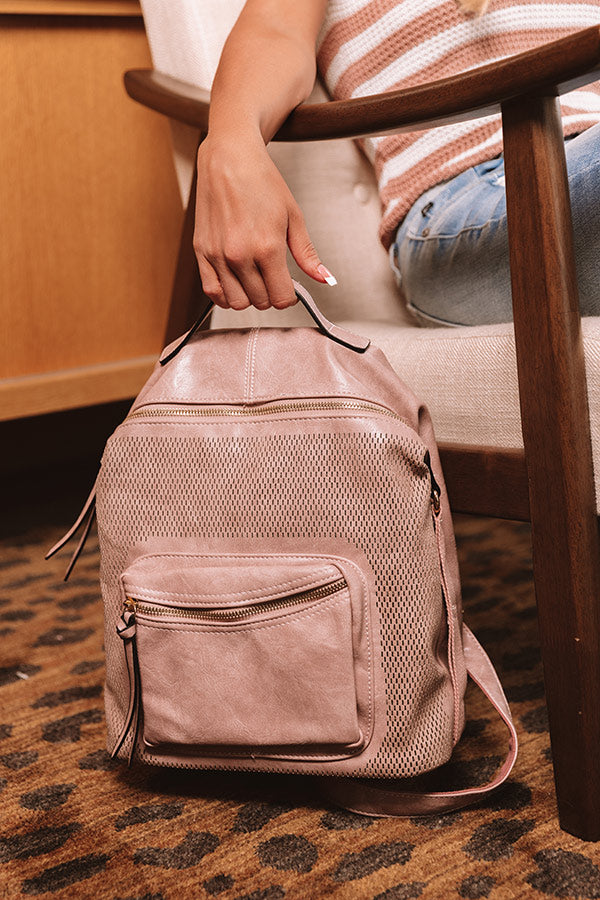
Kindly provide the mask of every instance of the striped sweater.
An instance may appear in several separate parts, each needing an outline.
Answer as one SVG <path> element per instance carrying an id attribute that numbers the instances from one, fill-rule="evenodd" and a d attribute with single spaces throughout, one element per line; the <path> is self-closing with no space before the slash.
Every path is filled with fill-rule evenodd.
<path id="1" fill-rule="evenodd" d="M 464 14 L 454 0 L 330 0 L 318 43 L 317 60 L 321 77 L 333 99 L 345 99 L 403 88 L 446 77 L 523 51 L 600 22 L 600 0 L 544 2 L 540 0 L 491 0 L 484 15 L 474 17 Z M 396 228 L 418 197 L 427 189 L 503 152 L 499 114 L 488 118 L 459 123 L 432 130 L 384 136 L 363 141 L 362 147 L 375 166 L 383 210 L 380 234 L 386 248 L 392 241 Z M 564 96 L 561 100 L 565 135 L 577 133 L 600 121 L 600 81 Z"/>

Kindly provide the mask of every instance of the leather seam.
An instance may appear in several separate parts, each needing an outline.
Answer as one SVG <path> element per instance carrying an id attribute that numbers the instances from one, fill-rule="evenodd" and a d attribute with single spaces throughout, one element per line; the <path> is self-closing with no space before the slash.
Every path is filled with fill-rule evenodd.
<path id="1" fill-rule="evenodd" d="M 134 408 L 131 412 L 140 412 L 145 407 L 154 406 L 163 403 L 181 405 L 197 404 L 220 405 L 225 404 L 229 405 L 242 403 L 246 402 L 244 397 L 231 397 L 216 399 L 208 397 L 201 397 L 190 400 L 174 400 L 172 395 L 154 397 Z M 349 397 L 360 401 L 372 403 L 380 401 L 359 395 L 355 392 L 336 387 L 335 392 L 329 396 L 333 399 L 337 397 Z M 276 402 L 280 399 L 271 395 L 263 394 L 254 397 L 254 402 Z M 304 400 L 309 398 L 304 395 L 291 398 L 286 396 L 281 398 L 282 402 L 290 400 Z M 310 398 L 315 399 L 316 394 L 311 394 Z M 254 331 L 260 331 L 259 326 Z"/>
<path id="2" fill-rule="evenodd" d="M 461 695 L 458 683 L 458 666 L 456 642 L 457 638 L 454 627 L 454 616 L 455 604 L 450 595 L 445 566 L 445 556 L 443 544 L 443 510 L 438 516 L 433 518 L 433 528 L 436 541 L 437 556 L 440 570 L 440 582 L 442 597 L 442 606 L 445 610 L 445 616 L 448 638 L 447 657 L 453 697 L 453 746 L 457 743 L 460 737 L 459 726 L 464 699 Z"/>
<path id="3" fill-rule="evenodd" d="M 256 362 L 256 352 L 259 330 L 258 326 L 254 331 L 251 339 L 252 345 L 251 349 L 250 372 L 249 394 L 248 401 L 252 403 L 255 382 Z"/>
<path id="4" fill-rule="evenodd" d="M 249 358 L 251 342 L 252 331 L 250 331 L 248 335 L 246 346 L 245 360 L 244 367 L 244 378 L 243 399 L 243 403 L 247 403 L 248 389 L 249 363 Z"/>
<path id="5" fill-rule="evenodd" d="M 173 597 L 192 598 L 201 603 L 204 600 L 250 597 L 259 597 L 267 599 L 277 595 L 283 588 L 298 587 L 309 590 L 316 586 L 324 585 L 325 569 L 322 575 L 316 575 L 308 581 L 300 578 L 274 584 L 266 590 L 257 589 L 243 591 L 210 593 L 198 592 L 192 593 L 145 588 L 132 588 L 149 596 L 164 597 Z"/>
<path id="6" fill-rule="evenodd" d="M 345 415 L 341 413 L 337 414 L 319 415 L 308 415 L 305 417 L 291 416 L 279 417 L 274 421 L 281 422 L 293 421 L 297 423 L 301 421 L 337 420 L 362 421 L 369 421 L 378 415 L 376 413 L 369 416 L 352 414 Z M 402 425 L 411 431 L 423 449 L 426 449 L 426 446 L 415 429 L 405 420 L 396 420 Z M 121 423 L 138 427 L 143 426 L 156 428 L 156 422 L 144 421 L 134 421 L 136 422 Z M 169 422 L 170 428 L 174 425 L 189 426 L 193 426 L 197 427 L 198 422 L 186 421 L 180 420 L 176 422 Z M 231 420 L 226 421 L 214 421 L 209 423 L 209 427 L 222 427 L 231 426 Z M 255 419 L 250 422 L 246 420 L 245 424 L 259 425 L 263 423 L 260 419 Z M 389 417 L 382 413 L 378 417 L 383 418 L 389 422 Z M 272 424 L 273 420 L 264 419 Z M 111 440 L 115 437 L 112 435 Z"/>
<path id="7" fill-rule="evenodd" d="M 323 770 L 322 765 L 346 761 L 362 754 L 368 745 L 361 745 L 346 752 L 332 751 L 331 755 L 298 754 L 294 756 L 268 755 L 257 755 L 253 758 L 258 762 L 258 766 L 248 765 L 249 756 L 225 756 L 221 758 L 209 757 L 196 757 L 202 764 L 174 762 L 169 758 L 151 750 L 142 741 L 141 751 L 138 746 L 141 760 L 176 769 L 206 772 L 233 772 L 273 774 L 290 774 L 312 776 L 326 776 L 330 773 Z M 353 774 L 332 772 L 335 777 L 353 778 Z M 273 763 L 282 764 L 284 768 L 275 769 L 269 766 Z M 320 764 L 318 768 L 307 768 L 310 763 Z M 298 764 L 306 766 L 299 773 Z M 204 759 L 211 760 L 204 764 Z"/>
<path id="8" fill-rule="evenodd" d="M 179 553 L 175 552 L 165 553 L 155 553 L 143 554 L 136 558 L 136 562 L 141 560 L 162 558 L 177 559 L 185 558 L 188 559 L 217 559 L 228 560 L 232 559 L 247 560 L 270 560 L 274 559 L 291 561 L 299 559 L 305 560 L 310 562 L 324 558 L 329 559 L 339 559 L 345 562 L 353 562 L 341 557 L 336 557 L 314 556 L 304 554 L 284 553 L 276 553 L 268 554 L 263 552 L 239 554 L 234 551 L 228 554 L 216 553 Z"/>
<path id="9" fill-rule="evenodd" d="M 246 348 L 244 375 L 244 389 L 243 404 L 249 403 L 251 399 L 253 378 L 254 350 L 257 328 L 252 328 L 249 333 Z"/>

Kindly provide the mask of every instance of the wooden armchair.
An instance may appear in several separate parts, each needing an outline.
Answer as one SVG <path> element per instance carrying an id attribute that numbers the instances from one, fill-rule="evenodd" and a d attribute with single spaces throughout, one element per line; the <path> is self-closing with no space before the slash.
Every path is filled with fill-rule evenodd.
<path id="1" fill-rule="evenodd" d="M 273 140 L 291 142 L 315 141 L 416 130 L 502 111 L 516 353 L 524 449 L 447 442 L 438 431 L 450 500 L 455 511 L 532 521 L 535 584 L 560 825 L 582 839 L 600 840 L 600 552 L 586 375 L 574 263 L 571 218 L 558 95 L 600 78 L 600 28 L 593 27 L 521 55 L 455 77 L 401 91 L 347 101 L 301 105 L 289 118 Z M 132 98 L 205 134 L 208 120 L 209 93 L 155 71 L 135 70 L 125 74 L 126 89 Z M 195 190 L 192 184 L 171 305 L 168 339 L 183 331 L 197 314 L 201 290 L 192 247 Z M 395 368 L 411 384 L 401 360 L 390 359 Z M 406 320 L 391 327 L 386 353 L 392 344 L 394 327 L 407 330 Z M 435 398 L 421 395 L 436 420 Z M 590 371 L 590 388 L 595 390 L 599 375 Z M 443 355 L 435 359 L 435 367 L 445 367 Z"/>

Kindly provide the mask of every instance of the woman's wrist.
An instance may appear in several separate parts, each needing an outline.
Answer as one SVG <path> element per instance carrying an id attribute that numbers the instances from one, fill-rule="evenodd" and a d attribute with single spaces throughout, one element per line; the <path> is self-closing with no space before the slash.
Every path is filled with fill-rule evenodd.
<path id="1" fill-rule="evenodd" d="M 215 107 L 210 109 L 207 136 L 211 138 L 214 143 L 227 143 L 240 140 L 246 143 L 259 143 L 266 144 L 261 132 L 258 115 L 253 115 L 244 109 L 238 109 L 228 106 L 222 110 Z"/>
<path id="2" fill-rule="evenodd" d="M 237 128 L 217 129 L 210 131 L 198 150 L 199 173 L 203 172 L 203 177 L 225 178 L 227 182 L 235 183 L 248 178 L 265 177 L 265 168 L 271 170 L 273 165 L 265 144 L 260 133 L 255 129 Z"/>

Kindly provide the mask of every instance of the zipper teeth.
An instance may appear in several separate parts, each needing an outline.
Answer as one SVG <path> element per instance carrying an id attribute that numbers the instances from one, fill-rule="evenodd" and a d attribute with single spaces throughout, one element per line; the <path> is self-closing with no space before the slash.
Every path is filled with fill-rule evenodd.
<path id="1" fill-rule="evenodd" d="M 174 616 L 191 619 L 226 621 L 233 621 L 247 618 L 267 612 L 275 611 L 302 603 L 327 597 L 347 587 L 347 582 L 343 577 L 331 583 L 276 600 L 255 604 L 250 607 L 239 607 L 232 609 L 194 609 L 175 607 L 160 607 L 145 603 L 129 596 L 126 601 L 126 606 L 144 615 L 157 616 Z"/>
<path id="2" fill-rule="evenodd" d="M 289 403 L 268 404 L 254 407 L 225 407 L 221 406 L 188 408 L 176 406 L 148 406 L 130 413 L 126 419 L 169 416 L 182 417 L 212 417 L 216 416 L 247 417 L 275 414 L 288 411 L 311 411 L 345 409 L 356 410 L 364 410 L 386 415 L 404 422 L 406 421 L 403 417 L 381 405 L 360 401 L 352 401 L 337 400 L 333 401 L 300 401 Z"/>

